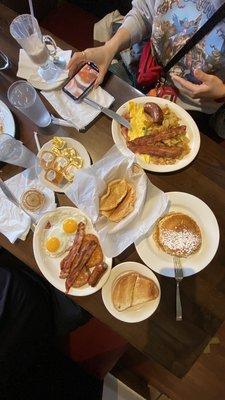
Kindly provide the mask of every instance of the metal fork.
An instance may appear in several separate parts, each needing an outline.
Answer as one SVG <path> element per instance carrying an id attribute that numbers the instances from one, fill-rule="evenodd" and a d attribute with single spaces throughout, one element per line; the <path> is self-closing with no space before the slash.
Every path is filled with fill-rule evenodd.
<path id="1" fill-rule="evenodd" d="M 183 278 L 183 272 L 180 258 L 178 257 L 173 257 L 174 267 L 176 283 L 176 321 L 182 321 L 182 308 L 180 296 L 180 289 L 179 285 Z"/>

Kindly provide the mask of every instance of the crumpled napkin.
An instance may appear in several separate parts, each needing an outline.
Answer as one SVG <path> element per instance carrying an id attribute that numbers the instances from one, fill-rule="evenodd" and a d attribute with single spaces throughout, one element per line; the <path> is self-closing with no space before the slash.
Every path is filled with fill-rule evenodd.
<path id="1" fill-rule="evenodd" d="M 58 113 L 62 118 L 72 123 L 77 130 L 82 130 L 87 126 L 99 115 L 101 111 L 90 106 L 82 101 L 78 103 L 76 102 L 61 90 L 54 90 L 56 91 L 41 92 L 44 97 L 45 97 Z M 114 97 L 100 87 L 99 87 L 89 92 L 88 97 L 103 106 L 109 108 L 114 101 Z"/>
<path id="2" fill-rule="evenodd" d="M 66 68 L 59 77 L 54 83 L 48 83 L 38 74 L 38 70 L 39 66 L 33 63 L 27 54 L 24 49 L 20 49 L 18 67 L 17 76 L 23 79 L 25 79 L 30 83 L 36 88 L 42 90 L 51 90 L 56 87 L 60 87 L 65 80 L 68 76 L 68 71 Z M 72 51 L 70 50 L 63 51 L 63 50 L 57 47 L 57 56 L 62 58 L 68 63 L 71 57 Z"/>
<path id="3" fill-rule="evenodd" d="M 91 219 L 99 235 L 100 240 L 104 253 L 108 257 L 115 257 L 124 251 L 130 245 L 148 232 L 155 222 L 163 213 L 166 209 L 168 203 L 168 199 L 166 194 L 151 183 L 144 171 L 136 163 L 136 159 L 133 153 L 130 152 L 130 157 L 124 157 L 114 145 L 105 155 L 103 158 L 88 168 L 84 169 L 78 171 L 75 179 L 65 192 L 69 199 Z M 106 189 L 108 182 L 115 179 L 124 179 L 133 184 L 136 191 L 136 199 L 133 211 L 126 217 L 117 223 L 111 222 L 99 214 L 99 196 L 103 194 Z"/>
<path id="4" fill-rule="evenodd" d="M 25 240 L 30 228 L 31 222 L 30 217 L 26 214 L 19 208 L 9 201 L 0 188 L 0 232 L 6 236 L 11 243 L 15 242 L 17 238 Z M 21 196 L 24 191 L 30 188 L 36 188 L 43 192 L 46 197 L 46 201 L 44 207 L 40 211 L 33 213 L 29 212 L 36 221 L 38 221 L 42 215 L 48 211 L 54 210 L 57 206 L 55 202 L 55 196 L 53 191 L 43 186 L 36 175 L 35 168 L 31 168 L 26 170 L 21 173 L 14 176 L 5 182 L 16 198 L 19 200 Z"/>

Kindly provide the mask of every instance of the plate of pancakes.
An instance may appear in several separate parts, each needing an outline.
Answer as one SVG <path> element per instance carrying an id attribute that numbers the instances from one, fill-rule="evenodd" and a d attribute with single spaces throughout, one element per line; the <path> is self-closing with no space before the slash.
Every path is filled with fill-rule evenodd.
<path id="1" fill-rule="evenodd" d="M 136 262 L 125 262 L 120 264 L 119 264 L 112 269 L 110 276 L 106 283 L 102 289 L 102 297 L 104 304 L 109 312 L 116 318 L 122 321 L 130 323 L 134 323 L 142 321 L 150 317 L 156 310 L 159 304 L 161 295 L 160 285 L 157 278 L 153 272 L 144 265 Z"/>
<path id="2" fill-rule="evenodd" d="M 220 235 L 219 228 L 216 218 L 211 209 L 200 199 L 190 194 L 182 192 L 168 192 L 169 205 L 166 212 L 155 224 L 152 230 L 135 244 L 136 249 L 139 255 L 149 268 L 162 275 L 169 277 L 174 277 L 174 270 L 173 257 L 177 257 L 181 258 L 184 277 L 198 273 L 208 265 L 215 255 L 218 248 Z"/>
<path id="3" fill-rule="evenodd" d="M 33 244 L 34 256 L 39 268 L 47 280 L 55 287 L 63 292 L 79 296 L 86 296 L 96 292 L 104 285 L 109 276 L 112 264 L 112 259 L 108 258 L 104 255 L 96 232 L 90 219 L 81 211 L 74 207 L 64 206 L 58 208 L 54 211 L 44 214 L 37 224 L 35 230 L 33 238 Z"/>
<path id="4" fill-rule="evenodd" d="M 136 190 L 133 184 L 125 179 L 115 179 L 107 182 L 107 188 L 99 198 L 99 211 L 101 215 L 107 218 L 108 222 L 118 223 L 129 215 L 133 212 L 136 200 Z M 130 218 L 126 218 L 126 223 L 130 223 Z M 138 208 L 139 210 L 140 204 Z"/>

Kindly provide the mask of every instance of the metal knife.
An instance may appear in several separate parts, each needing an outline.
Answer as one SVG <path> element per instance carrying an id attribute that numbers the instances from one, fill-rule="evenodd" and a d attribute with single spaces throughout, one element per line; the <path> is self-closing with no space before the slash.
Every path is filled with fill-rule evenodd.
<path id="1" fill-rule="evenodd" d="M 51 121 L 53 124 L 63 126 L 76 128 L 75 125 L 74 125 L 70 122 L 60 118 L 56 118 L 55 116 L 51 114 Z"/>
<path id="2" fill-rule="evenodd" d="M 31 226 L 31 230 L 34 231 L 36 223 L 35 219 L 21 207 L 19 202 L 11 191 L 2 179 L 0 177 L 0 187 L 5 195 L 6 195 L 7 199 L 20 209 L 31 218 L 31 222 L 32 222 Z"/>
<path id="3" fill-rule="evenodd" d="M 92 100 L 87 97 L 86 97 L 82 100 L 87 104 L 88 104 L 94 108 L 99 110 L 108 116 L 112 119 L 116 120 L 118 123 L 126 127 L 126 128 L 130 129 L 130 123 L 123 117 L 118 114 L 112 110 L 102 106 L 98 103 Z"/>

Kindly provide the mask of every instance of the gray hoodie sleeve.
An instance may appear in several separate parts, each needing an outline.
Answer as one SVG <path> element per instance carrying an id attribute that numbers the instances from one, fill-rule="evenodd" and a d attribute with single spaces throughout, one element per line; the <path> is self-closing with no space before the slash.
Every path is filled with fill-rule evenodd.
<path id="1" fill-rule="evenodd" d="M 155 0 L 132 0 L 132 8 L 130 12 L 126 15 L 123 23 L 121 27 L 122 27 L 128 30 L 131 36 L 131 44 L 139 42 L 144 38 L 150 36 L 151 34 L 154 11 Z"/>

